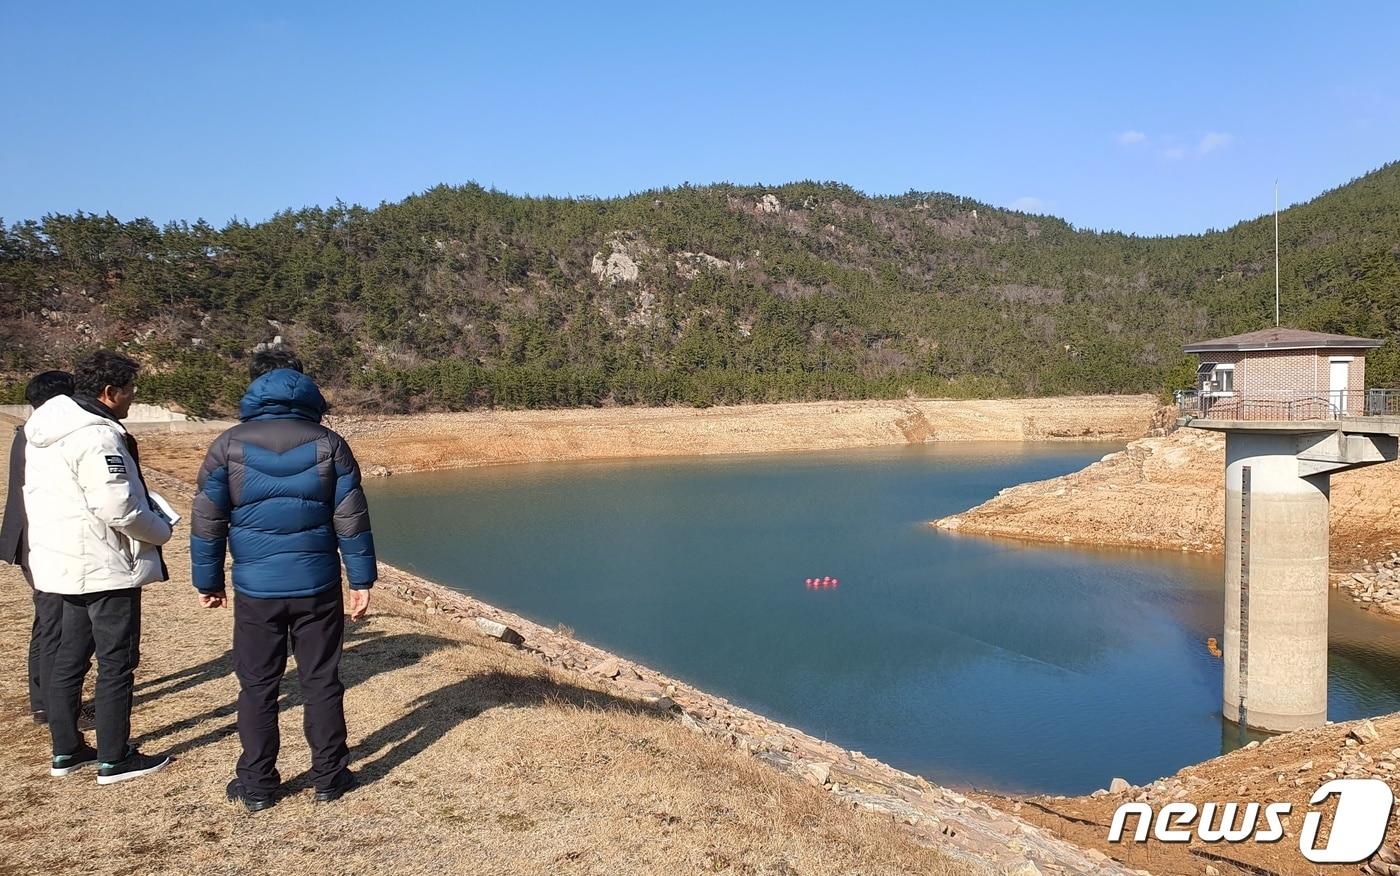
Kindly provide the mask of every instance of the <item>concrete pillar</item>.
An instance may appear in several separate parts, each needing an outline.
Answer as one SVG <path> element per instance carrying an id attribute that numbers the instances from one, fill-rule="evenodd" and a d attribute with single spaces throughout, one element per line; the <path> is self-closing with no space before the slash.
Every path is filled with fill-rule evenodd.
<path id="1" fill-rule="evenodd" d="M 1327 707 L 1329 474 L 1299 477 L 1299 437 L 1296 433 L 1227 432 L 1225 565 L 1226 577 L 1224 647 L 1224 717 L 1236 722 L 1240 716 L 1240 672 L 1241 496 L 1243 467 L 1251 468 L 1248 673 L 1245 701 L 1248 726 L 1277 732 L 1323 725 Z"/>

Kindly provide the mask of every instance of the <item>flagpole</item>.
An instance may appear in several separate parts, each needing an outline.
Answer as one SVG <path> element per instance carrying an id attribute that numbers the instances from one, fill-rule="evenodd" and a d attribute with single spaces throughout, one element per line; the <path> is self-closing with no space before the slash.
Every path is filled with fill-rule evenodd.
<path id="1" fill-rule="evenodd" d="M 1280 304 L 1279 255 L 1279 208 L 1278 181 L 1275 180 L 1275 209 L 1274 213 L 1275 223 L 1275 319 L 1275 326 L 1278 327 L 1280 323 Z"/>

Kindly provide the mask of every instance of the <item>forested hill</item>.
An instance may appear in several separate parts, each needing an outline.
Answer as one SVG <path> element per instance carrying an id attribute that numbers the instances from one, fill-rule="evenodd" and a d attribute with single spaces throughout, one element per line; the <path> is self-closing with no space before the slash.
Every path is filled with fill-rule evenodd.
<path id="1" fill-rule="evenodd" d="M 30 371 L 61 366 L 95 345 L 116 345 L 150 365 L 141 382 L 143 399 L 176 401 L 198 412 L 227 411 L 242 388 L 249 349 L 278 336 L 296 348 L 342 410 L 742 402 L 919 394 L 979 395 L 1157 391 L 1190 382 L 1183 342 L 1269 326 L 1273 316 L 1273 222 L 1268 215 L 1219 232 L 1163 239 L 1078 231 L 1059 219 L 1013 212 L 942 193 L 872 198 L 840 184 L 804 182 L 775 187 L 688 186 L 605 200 L 514 197 L 472 185 L 439 188 L 373 209 L 343 205 L 286 212 L 259 224 L 123 222 L 87 213 L 9 224 L 0 249 L 0 374 L 10 401 Z M 1400 385 L 1400 163 L 1394 163 L 1282 214 L 1284 324 L 1390 339 L 1370 360 L 1372 385 Z"/>

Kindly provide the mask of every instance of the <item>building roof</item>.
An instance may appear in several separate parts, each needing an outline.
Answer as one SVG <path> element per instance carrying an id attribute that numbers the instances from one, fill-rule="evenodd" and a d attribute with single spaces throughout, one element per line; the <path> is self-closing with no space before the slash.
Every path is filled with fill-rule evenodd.
<path id="1" fill-rule="evenodd" d="M 1383 341 L 1364 338 L 1283 328 L 1271 328 L 1248 333 L 1189 344 L 1183 349 L 1188 353 L 1232 352 L 1246 351 L 1302 349 L 1338 349 L 1359 350 L 1379 347 Z"/>

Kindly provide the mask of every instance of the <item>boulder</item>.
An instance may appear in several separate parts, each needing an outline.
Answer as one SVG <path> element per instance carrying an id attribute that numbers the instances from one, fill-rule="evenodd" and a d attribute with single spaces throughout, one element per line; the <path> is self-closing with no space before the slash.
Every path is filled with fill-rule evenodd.
<path id="1" fill-rule="evenodd" d="M 1130 783 L 1126 780 L 1119 777 L 1114 777 L 1111 782 L 1108 791 L 1113 794 L 1119 794 L 1128 791 L 1131 787 Z"/>
<path id="2" fill-rule="evenodd" d="M 1349 735 L 1360 743 L 1367 743 L 1375 741 L 1379 739 L 1379 734 L 1375 727 L 1374 723 L 1368 719 L 1360 722 L 1354 727 L 1350 731 Z"/>
<path id="3" fill-rule="evenodd" d="M 593 666 L 588 671 L 592 674 L 598 675 L 604 678 L 611 679 L 617 678 L 621 673 L 621 667 L 617 658 L 608 658 Z"/>
<path id="4" fill-rule="evenodd" d="M 524 640 L 520 633 L 507 625 L 485 618 L 477 617 L 474 622 L 481 633 L 487 636 L 512 645 L 521 645 Z"/>
<path id="5" fill-rule="evenodd" d="M 661 686 L 653 682 L 631 679 L 624 676 L 618 680 L 628 692 L 636 696 L 646 699 L 654 699 L 665 696 L 665 691 Z"/>

